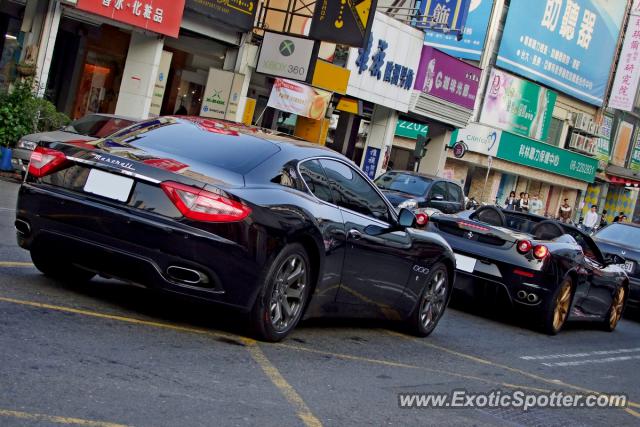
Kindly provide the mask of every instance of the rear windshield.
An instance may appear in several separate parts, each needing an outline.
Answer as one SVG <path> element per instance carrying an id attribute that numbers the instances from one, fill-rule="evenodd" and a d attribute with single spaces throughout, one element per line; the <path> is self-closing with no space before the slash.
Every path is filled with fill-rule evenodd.
<path id="1" fill-rule="evenodd" d="M 375 183 L 380 189 L 397 191 L 417 196 L 423 196 L 427 191 L 433 181 L 431 179 L 415 175 L 393 172 L 388 172 L 375 180 Z"/>
<path id="2" fill-rule="evenodd" d="M 134 123 L 133 121 L 125 119 L 98 115 L 89 115 L 74 121 L 69 124 L 65 130 L 74 133 L 95 138 L 100 138 L 108 136 Z"/>

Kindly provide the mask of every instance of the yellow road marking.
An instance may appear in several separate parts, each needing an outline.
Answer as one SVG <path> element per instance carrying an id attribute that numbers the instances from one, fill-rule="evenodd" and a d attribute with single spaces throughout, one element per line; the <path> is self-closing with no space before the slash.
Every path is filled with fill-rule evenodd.
<path id="1" fill-rule="evenodd" d="M 431 348 L 482 364 L 502 369 L 528 377 L 544 383 L 565 387 L 571 389 L 585 393 L 589 393 L 599 395 L 607 395 L 607 394 L 572 384 L 559 380 L 549 379 L 523 370 L 475 356 L 437 345 L 421 339 L 410 337 L 394 331 L 386 331 L 389 335 L 400 337 L 406 340 L 416 342 L 424 346 Z M 627 402 L 627 406 L 640 407 L 640 404 L 633 402 Z M 640 414 L 632 410 L 627 410 L 627 412 L 640 418 Z"/>
<path id="2" fill-rule="evenodd" d="M 4 261 L 0 261 L 0 267 L 34 267 L 33 263 L 27 262 L 22 262 Z"/>
<path id="3" fill-rule="evenodd" d="M 248 350 L 253 359 L 260 367 L 270 380 L 284 396 L 289 403 L 295 408 L 298 416 L 307 427 L 319 427 L 323 425 L 320 420 L 314 416 L 310 409 L 301 397 L 291 385 L 286 380 L 279 371 L 269 360 L 254 340 L 244 339 Z"/>
<path id="4" fill-rule="evenodd" d="M 316 418 L 296 391 L 284 378 L 273 364 L 267 358 L 258 346 L 256 341 L 248 338 L 211 330 L 175 325 L 162 322 L 149 321 L 122 316 L 105 314 L 97 312 L 30 301 L 0 297 L 0 301 L 21 305 L 77 314 L 92 317 L 166 329 L 212 336 L 241 341 L 246 345 L 250 354 L 272 382 L 284 396 L 288 402 L 294 406 L 297 414 L 305 424 L 310 427 L 322 426 L 321 422 Z"/>
<path id="5" fill-rule="evenodd" d="M 89 420 L 74 418 L 48 415 L 16 411 L 0 409 L 0 417 L 5 417 L 31 421 L 41 421 L 59 424 L 70 425 L 74 425 L 88 427 L 126 427 L 125 425 L 106 422 Z"/>

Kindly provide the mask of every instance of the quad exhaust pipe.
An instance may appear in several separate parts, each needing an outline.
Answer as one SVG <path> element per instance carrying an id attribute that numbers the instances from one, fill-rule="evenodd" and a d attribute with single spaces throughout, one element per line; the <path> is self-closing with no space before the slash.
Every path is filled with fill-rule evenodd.
<path id="1" fill-rule="evenodd" d="M 16 219 L 14 223 L 15 229 L 22 235 L 27 236 L 31 234 L 31 227 L 29 223 L 25 221 L 20 219 Z"/>
<path id="2" fill-rule="evenodd" d="M 522 300 L 526 301 L 530 303 L 535 303 L 539 301 L 539 298 L 537 294 L 533 293 L 529 293 L 523 290 L 521 290 L 517 292 L 517 297 Z"/>
<path id="3" fill-rule="evenodd" d="M 197 270 L 189 268 L 178 266 L 172 265 L 167 268 L 167 275 L 173 280 L 177 282 L 192 285 L 203 285 L 209 283 L 208 277 L 203 273 Z"/>

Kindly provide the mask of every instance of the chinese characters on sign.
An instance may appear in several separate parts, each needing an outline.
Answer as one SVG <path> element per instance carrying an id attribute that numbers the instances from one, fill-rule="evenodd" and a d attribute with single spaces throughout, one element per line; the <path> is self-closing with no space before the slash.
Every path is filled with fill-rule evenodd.
<path id="1" fill-rule="evenodd" d="M 602 123 L 600 126 L 600 134 L 596 141 L 596 152 L 595 156 L 598 161 L 598 170 L 605 170 L 609 161 L 610 151 L 610 144 L 611 134 L 613 123 L 613 116 L 604 115 L 603 118 Z"/>
<path id="2" fill-rule="evenodd" d="M 411 90 L 414 78 L 414 70 L 400 64 L 389 61 L 385 62 L 386 53 L 385 51 L 389 46 L 385 40 L 378 39 L 377 49 L 374 54 L 370 56 L 374 34 L 372 32 L 364 48 L 359 48 L 356 63 L 359 75 L 368 70 L 370 75 L 378 80 L 382 79 L 386 82 L 405 90 Z M 384 73 L 382 73 L 382 68 L 384 64 Z M 371 65 L 368 64 L 371 59 Z"/>
<path id="3" fill-rule="evenodd" d="M 374 179 L 381 150 L 377 148 L 371 147 L 367 147 L 365 158 L 363 166 L 363 170 L 367 175 L 370 179 Z"/>
<path id="4" fill-rule="evenodd" d="M 186 10 L 187 10 L 209 17 L 226 24 L 231 25 L 245 31 L 252 30 L 254 19 L 257 8 L 257 0 L 186 0 Z"/>
<path id="5" fill-rule="evenodd" d="M 150 31 L 178 38 L 185 0 L 78 0 L 76 8 L 85 11 L 96 14 Z"/>
<path id="6" fill-rule="evenodd" d="M 422 53 L 417 75 L 415 89 L 471 110 L 473 110 L 480 80 L 481 69 L 454 58 L 429 46 L 423 46 Z"/>
<path id="7" fill-rule="evenodd" d="M 601 64 L 608 64 L 612 61 L 625 8 L 625 1 L 598 0 L 512 0 L 510 7 L 498 56 L 497 65 L 592 104 L 601 106 L 609 73 L 609 67 Z"/>
<path id="8" fill-rule="evenodd" d="M 627 111 L 633 111 L 634 100 L 640 78 L 640 0 L 636 0 L 632 9 L 625 35 L 624 41 L 618 64 L 609 102 L 609 107 Z"/>
<path id="9" fill-rule="evenodd" d="M 447 33 L 449 32 L 458 33 L 462 32 L 466 22 L 471 0 L 422 0 L 420 7 L 420 15 L 423 17 L 415 24 L 420 28 L 430 29 Z"/>

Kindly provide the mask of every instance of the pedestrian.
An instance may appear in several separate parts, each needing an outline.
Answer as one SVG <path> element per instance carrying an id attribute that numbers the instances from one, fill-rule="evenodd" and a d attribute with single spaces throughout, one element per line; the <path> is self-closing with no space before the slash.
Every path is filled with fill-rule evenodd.
<path id="1" fill-rule="evenodd" d="M 524 196 L 524 192 L 521 192 L 519 195 L 519 197 L 516 202 L 516 205 L 515 210 L 519 212 L 521 211 L 520 204 L 521 206 L 521 200 L 522 200 Z"/>
<path id="2" fill-rule="evenodd" d="M 597 206 L 592 204 L 590 211 L 586 215 L 583 222 L 584 230 L 587 234 L 591 233 L 598 222 L 599 218 L 597 211 Z"/>
<path id="3" fill-rule="evenodd" d="M 570 205 L 568 203 L 568 199 L 565 198 L 564 201 L 559 210 L 559 214 L 558 214 L 560 219 L 563 223 L 567 223 L 570 221 L 572 213 L 572 209 Z"/>
<path id="4" fill-rule="evenodd" d="M 600 217 L 600 220 L 598 228 L 601 229 L 607 226 L 608 224 L 607 219 L 606 221 L 607 213 L 608 213 L 606 209 L 604 209 Z"/>
<path id="5" fill-rule="evenodd" d="M 504 201 L 506 211 L 507 210 L 515 210 L 517 201 L 515 191 L 511 191 L 508 198 Z"/>
<path id="6" fill-rule="evenodd" d="M 529 198 L 529 194 L 527 193 L 521 193 L 522 195 L 520 199 L 518 205 L 520 213 L 521 212 L 525 212 L 525 213 L 529 212 L 529 202 L 530 204 Z"/>
<path id="7" fill-rule="evenodd" d="M 625 212 L 620 212 L 613 220 L 614 224 L 616 222 L 621 222 L 622 218 L 625 216 L 624 213 Z"/>
<path id="8" fill-rule="evenodd" d="M 530 212 L 537 215 L 542 215 L 543 203 L 539 198 L 539 194 L 535 193 L 537 194 L 534 194 L 532 199 L 530 203 Z"/>

